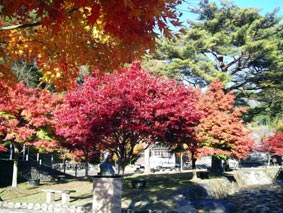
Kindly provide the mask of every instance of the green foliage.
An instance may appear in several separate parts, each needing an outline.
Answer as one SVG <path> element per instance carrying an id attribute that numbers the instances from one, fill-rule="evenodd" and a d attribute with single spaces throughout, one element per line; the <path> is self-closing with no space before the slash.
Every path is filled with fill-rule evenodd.
<path id="1" fill-rule="evenodd" d="M 227 155 L 219 154 L 214 156 L 216 157 L 216 158 L 220 160 L 227 160 L 228 158 L 228 156 Z"/>
<path id="2" fill-rule="evenodd" d="M 16 61 L 12 67 L 12 70 L 15 75 L 16 75 L 19 81 L 24 81 L 26 86 L 33 88 L 36 88 L 38 84 L 39 84 L 42 77 L 42 75 L 39 71 L 38 67 L 36 67 L 36 65 L 31 64 L 27 64 L 23 61 Z"/>
<path id="3" fill-rule="evenodd" d="M 283 121 L 281 120 L 279 121 L 278 122 L 276 126 L 276 130 L 279 132 L 283 132 Z"/>
<path id="4" fill-rule="evenodd" d="M 51 140 L 53 139 L 49 136 L 47 131 L 43 129 L 39 129 L 37 132 L 37 134 L 36 134 L 39 139 L 50 140 Z"/>
<path id="5" fill-rule="evenodd" d="M 249 105 L 248 101 L 253 100 L 257 101 L 257 112 L 267 111 L 272 116 L 282 110 L 282 85 L 281 80 L 283 76 L 282 70 L 283 58 L 282 52 L 283 42 L 283 26 L 280 18 L 276 16 L 277 11 L 262 16 L 256 8 L 240 8 L 230 3 L 223 3 L 219 6 L 214 3 L 209 3 L 206 1 L 201 1 L 199 6 L 191 11 L 198 15 L 198 20 L 190 21 L 185 34 L 179 38 L 174 40 L 167 40 L 161 39 L 158 43 L 158 49 L 155 55 L 147 56 L 144 62 L 145 66 L 151 67 L 152 71 L 158 72 L 183 80 L 187 80 L 189 84 L 204 87 L 208 85 L 213 79 L 218 78 L 225 84 L 225 91 L 233 91 L 236 96 L 236 103 L 239 105 Z"/>

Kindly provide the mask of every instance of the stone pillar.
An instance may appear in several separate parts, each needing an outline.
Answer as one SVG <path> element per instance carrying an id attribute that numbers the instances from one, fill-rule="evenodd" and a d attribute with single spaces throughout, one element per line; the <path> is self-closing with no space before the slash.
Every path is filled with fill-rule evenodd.
<path id="1" fill-rule="evenodd" d="M 121 207 L 122 185 L 123 181 L 122 177 L 118 176 L 96 176 L 98 177 L 94 177 L 93 186 L 93 196 L 92 211 L 96 213 L 118 213 L 122 211 Z"/>
<path id="2" fill-rule="evenodd" d="M 54 199 L 55 194 L 52 192 L 46 192 L 47 194 L 47 203 L 51 203 L 54 202 L 55 198 Z"/>
<path id="3" fill-rule="evenodd" d="M 144 161 L 145 171 L 143 171 L 147 174 L 151 173 L 150 172 L 150 154 L 151 146 L 148 146 L 150 147 L 146 147 L 148 148 L 144 150 Z"/>
<path id="4" fill-rule="evenodd" d="M 70 196 L 68 192 L 63 192 L 62 195 L 62 204 L 69 204 L 70 198 Z"/>

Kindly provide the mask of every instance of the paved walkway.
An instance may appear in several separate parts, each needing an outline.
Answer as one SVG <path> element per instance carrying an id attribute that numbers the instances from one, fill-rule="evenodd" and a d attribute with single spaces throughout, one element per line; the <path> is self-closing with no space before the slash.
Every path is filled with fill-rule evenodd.
<path id="1" fill-rule="evenodd" d="M 276 184 L 271 184 L 273 185 L 266 185 L 250 187 L 243 189 L 242 190 L 227 198 L 227 200 L 232 202 L 236 204 L 238 208 L 238 212 L 245 213 L 245 212 L 250 213 L 282 213 L 283 211 L 283 189 L 280 185 Z"/>

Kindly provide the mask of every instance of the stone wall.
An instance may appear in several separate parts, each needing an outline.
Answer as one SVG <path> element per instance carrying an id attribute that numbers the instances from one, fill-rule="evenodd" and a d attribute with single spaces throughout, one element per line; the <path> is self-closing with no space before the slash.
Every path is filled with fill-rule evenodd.
<path id="1" fill-rule="evenodd" d="M 44 165 L 40 165 L 38 162 L 29 160 L 31 161 L 19 161 L 18 169 L 18 183 L 25 182 L 30 179 L 38 179 L 50 181 L 53 177 L 55 177 L 59 175 L 64 175 L 66 179 L 67 178 L 72 178 L 73 176 L 62 172 L 51 168 L 51 167 Z M 11 185 L 12 181 L 13 164 L 13 160 L 0 160 L 0 187 L 3 187 Z"/>
<path id="2" fill-rule="evenodd" d="M 185 188 L 178 190 L 172 195 L 177 205 L 177 210 L 181 212 L 262 212 L 260 211 L 254 211 L 253 208 L 255 203 L 250 201 L 246 204 L 247 198 L 251 199 L 255 198 L 255 202 L 258 200 L 263 200 L 258 204 L 271 211 L 263 211 L 266 212 L 282 212 L 282 211 L 281 198 L 282 190 L 278 184 L 273 184 L 274 182 L 278 183 L 283 182 L 283 178 L 282 169 L 279 167 L 275 167 L 271 168 L 256 168 L 242 169 L 228 173 L 224 173 L 224 176 L 216 178 L 206 179 L 193 179 L 193 184 Z M 266 187 L 267 189 L 272 188 L 272 190 L 260 190 L 262 187 Z M 253 206 L 248 204 L 252 202 Z M 241 203 L 237 201 L 241 199 Z M 275 200 L 275 203 L 270 201 Z M 256 191 L 257 187 L 260 189 Z M 261 187 L 258 187 L 259 183 Z M 277 211 L 272 211 L 274 209 Z M 281 201 L 277 201 L 281 199 Z"/>
<path id="3" fill-rule="evenodd" d="M 222 199 L 239 191 L 240 189 L 240 187 L 238 183 L 233 181 L 229 181 L 226 177 L 221 177 L 219 178 L 208 179 L 198 180 L 196 183 L 202 187 L 207 191 L 208 195 L 208 197 L 218 199 Z"/>
<path id="4" fill-rule="evenodd" d="M 83 213 L 90 212 L 85 208 L 80 206 L 78 207 L 74 206 L 70 206 L 58 204 L 44 204 L 34 203 L 36 204 L 30 203 L 20 203 L 6 202 L 0 201 L 0 205 L 1 213 L 35 213 L 33 212 L 42 213 L 51 213 L 55 212 L 68 213 Z"/>
<path id="5" fill-rule="evenodd" d="M 277 173 L 281 171 L 280 168 L 282 167 L 268 167 L 264 168 L 245 168 L 235 171 L 229 174 L 235 175 L 234 176 L 237 182 L 240 186 L 241 187 L 256 185 L 261 185 L 272 184 L 272 183 L 276 177 Z"/>
<path id="6" fill-rule="evenodd" d="M 276 180 L 273 180 L 277 177 L 279 177 L 278 174 L 280 172 L 282 173 L 281 167 L 271 167 L 267 168 L 254 168 L 242 169 L 231 172 L 225 173 L 223 177 L 208 179 L 198 180 L 197 183 L 206 189 L 210 197 L 218 199 L 224 198 L 237 192 L 242 188 L 247 186 L 272 184 Z"/>

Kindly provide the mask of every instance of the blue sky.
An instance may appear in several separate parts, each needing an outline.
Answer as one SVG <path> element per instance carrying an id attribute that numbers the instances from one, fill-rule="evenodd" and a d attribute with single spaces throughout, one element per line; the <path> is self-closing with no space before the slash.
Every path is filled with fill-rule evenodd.
<path id="1" fill-rule="evenodd" d="M 281 0 L 233 0 L 234 4 L 242 8 L 247 8 L 251 7 L 253 8 L 257 8 L 261 10 L 261 14 L 263 15 L 269 12 L 272 12 L 275 8 L 279 7 L 280 9 L 278 13 L 276 14 L 279 16 L 283 16 L 283 1 Z M 184 2 L 181 7 L 178 8 L 182 11 L 183 15 L 181 18 L 182 21 L 184 21 L 191 17 L 192 17 L 189 13 L 188 9 L 189 5 L 191 7 L 197 7 L 197 2 L 198 4 L 199 0 L 184 0 Z M 221 1 L 219 0 L 209 0 L 209 2 L 214 2 L 218 3 Z"/>
<path id="2" fill-rule="evenodd" d="M 271 12 L 277 7 L 281 7 L 281 8 L 278 14 L 283 15 L 283 11 L 282 10 L 283 4 L 282 0 L 235 0 L 234 3 L 238 6 L 243 8 L 248 7 L 258 8 L 262 10 L 261 12 L 264 14 L 268 13 L 266 12 Z"/>

